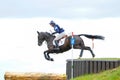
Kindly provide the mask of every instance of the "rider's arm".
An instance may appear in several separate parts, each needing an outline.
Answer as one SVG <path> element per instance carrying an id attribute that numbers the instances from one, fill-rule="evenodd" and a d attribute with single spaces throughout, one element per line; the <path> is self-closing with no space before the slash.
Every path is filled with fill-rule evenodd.
<path id="1" fill-rule="evenodd" d="M 55 24 L 54 29 L 56 33 L 60 33 L 60 28 L 57 24 L 56 26 Z"/>
<path id="2" fill-rule="evenodd" d="M 58 32 L 53 32 L 52 35 L 56 34 Z"/>

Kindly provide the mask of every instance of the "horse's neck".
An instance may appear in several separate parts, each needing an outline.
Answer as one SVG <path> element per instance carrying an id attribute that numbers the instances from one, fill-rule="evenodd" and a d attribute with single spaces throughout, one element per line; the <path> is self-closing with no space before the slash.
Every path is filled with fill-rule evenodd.
<path id="1" fill-rule="evenodd" d="M 47 43 L 50 44 L 53 42 L 53 39 L 50 39 L 46 40 Z"/>
<path id="2" fill-rule="evenodd" d="M 54 46 L 53 43 L 54 37 L 52 37 L 46 40 L 47 44 L 48 49 L 49 48 L 53 46 Z"/>

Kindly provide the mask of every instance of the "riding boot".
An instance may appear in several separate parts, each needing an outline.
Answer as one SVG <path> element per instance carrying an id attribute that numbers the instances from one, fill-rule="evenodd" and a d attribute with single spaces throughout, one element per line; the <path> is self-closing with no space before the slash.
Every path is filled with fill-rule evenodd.
<path id="1" fill-rule="evenodd" d="M 59 44 L 57 40 L 55 40 L 55 49 L 58 50 L 59 50 Z"/>

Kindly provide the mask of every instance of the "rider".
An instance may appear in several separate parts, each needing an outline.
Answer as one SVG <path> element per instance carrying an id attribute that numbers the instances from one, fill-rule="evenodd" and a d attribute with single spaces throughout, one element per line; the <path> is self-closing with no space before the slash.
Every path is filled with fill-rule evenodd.
<path id="1" fill-rule="evenodd" d="M 66 35 L 64 31 L 66 31 L 64 29 L 59 27 L 59 25 L 57 25 L 54 21 L 50 21 L 50 23 L 49 24 L 53 27 L 55 32 L 51 33 L 54 34 L 58 33 L 59 35 L 55 37 L 54 41 L 55 45 L 55 49 L 58 50 L 59 50 L 59 40 L 65 37 Z"/>

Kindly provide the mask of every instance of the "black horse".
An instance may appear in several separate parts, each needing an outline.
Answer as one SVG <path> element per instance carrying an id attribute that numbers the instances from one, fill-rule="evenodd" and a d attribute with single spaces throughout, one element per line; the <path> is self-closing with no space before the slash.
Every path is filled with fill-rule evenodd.
<path id="1" fill-rule="evenodd" d="M 38 36 L 38 45 L 41 46 L 44 40 L 45 42 L 46 40 L 47 44 L 48 50 L 44 51 L 45 60 L 46 59 L 52 61 L 53 61 L 53 57 L 52 59 L 49 55 L 51 53 L 62 53 L 71 49 L 72 48 L 71 44 L 71 40 L 70 42 L 72 36 L 71 36 L 66 37 L 65 41 L 63 45 L 59 46 L 60 50 L 55 50 L 54 48 L 56 47 L 53 45 L 53 41 L 55 37 L 55 36 L 47 32 L 38 32 L 37 30 Z M 84 50 L 89 50 L 91 53 L 93 58 L 94 56 L 95 58 L 95 55 L 90 47 L 86 46 L 85 46 L 84 42 L 80 36 L 84 36 L 91 39 L 99 39 L 104 40 L 104 37 L 99 35 L 91 35 L 85 34 L 81 34 L 79 35 L 75 35 L 73 36 L 75 39 L 75 44 L 73 46 L 74 49 L 81 49 L 80 56 L 81 57 L 82 57 L 83 51 Z"/>

